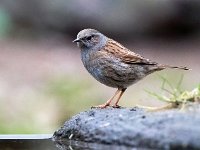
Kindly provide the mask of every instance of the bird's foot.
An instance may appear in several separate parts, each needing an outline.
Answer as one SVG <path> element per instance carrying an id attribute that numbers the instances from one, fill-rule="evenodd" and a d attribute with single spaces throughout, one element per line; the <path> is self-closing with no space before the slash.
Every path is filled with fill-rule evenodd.
<path id="1" fill-rule="evenodd" d="M 121 106 L 117 105 L 112 105 L 113 108 L 121 108 Z"/>
<path id="2" fill-rule="evenodd" d="M 103 109 L 107 107 L 108 106 L 110 106 L 110 104 L 106 103 L 105 104 L 94 106 L 90 107 L 93 108 L 99 108 Z"/>

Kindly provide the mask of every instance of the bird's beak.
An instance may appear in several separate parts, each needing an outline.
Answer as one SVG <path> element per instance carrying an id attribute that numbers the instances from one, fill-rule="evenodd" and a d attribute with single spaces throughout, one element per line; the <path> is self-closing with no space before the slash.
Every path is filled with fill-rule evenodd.
<path id="1" fill-rule="evenodd" d="M 78 42 L 82 41 L 78 38 L 72 41 L 73 42 Z"/>

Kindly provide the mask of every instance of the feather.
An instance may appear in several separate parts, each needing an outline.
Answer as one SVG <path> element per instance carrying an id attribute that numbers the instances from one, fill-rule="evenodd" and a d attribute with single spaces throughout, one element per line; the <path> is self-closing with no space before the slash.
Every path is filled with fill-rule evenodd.
<path id="1" fill-rule="evenodd" d="M 134 64 L 153 65 L 157 65 L 157 63 L 155 62 L 153 62 L 148 59 L 146 59 L 140 55 L 134 52 L 129 50 L 119 43 L 111 39 L 109 39 L 103 49 L 103 51 L 107 53 L 107 55 L 113 55 L 117 58 L 118 58 L 123 62 L 129 64 Z"/>

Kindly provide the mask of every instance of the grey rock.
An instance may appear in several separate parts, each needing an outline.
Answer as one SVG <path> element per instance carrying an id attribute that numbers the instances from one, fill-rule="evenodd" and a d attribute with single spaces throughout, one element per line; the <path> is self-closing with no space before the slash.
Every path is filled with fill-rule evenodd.
<path id="1" fill-rule="evenodd" d="M 148 112 L 138 108 L 125 108 L 115 109 L 111 108 L 103 109 L 92 109 L 78 114 L 74 116 L 68 121 L 66 121 L 64 125 L 54 133 L 53 138 L 54 141 L 67 140 L 71 139 L 80 141 L 96 143 L 115 145 L 119 145 L 144 148 L 173 149 L 200 149 L 200 117 L 199 113 L 200 111 L 199 107 L 194 110 L 190 111 L 181 111 L 176 109 L 156 112 Z"/>

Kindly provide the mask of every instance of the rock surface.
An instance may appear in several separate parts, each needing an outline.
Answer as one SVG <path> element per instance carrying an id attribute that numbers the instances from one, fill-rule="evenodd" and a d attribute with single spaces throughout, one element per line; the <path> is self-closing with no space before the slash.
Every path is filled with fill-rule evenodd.
<path id="1" fill-rule="evenodd" d="M 138 108 L 124 108 L 116 109 L 112 108 L 102 109 L 93 109 L 80 113 L 73 117 L 68 121 L 66 121 L 63 127 L 62 127 L 54 133 L 53 138 L 56 141 L 67 139 L 77 140 L 81 141 L 97 143 L 128 146 L 144 148 L 174 149 L 200 149 L 200 107 L 196 108 L 189 111 L 181 111 L 176 109 L 156 112 L 148 112 Z"/>

